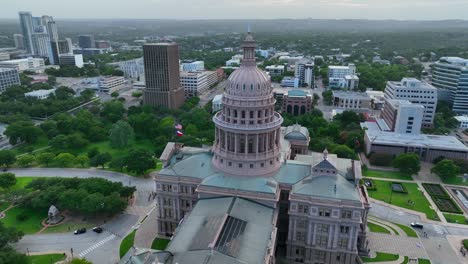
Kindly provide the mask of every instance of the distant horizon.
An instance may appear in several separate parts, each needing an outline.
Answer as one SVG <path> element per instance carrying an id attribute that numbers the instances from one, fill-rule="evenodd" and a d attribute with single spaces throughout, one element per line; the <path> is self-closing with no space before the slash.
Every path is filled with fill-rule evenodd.
<path id="1" fill-rule="evenodd" d="M 96 18 L 109 19 L 158 19 L 181 20 L 203 20 L 236 19 L 240 17 L 244 19 L 276 19 L 280 18 L 301 19 L 311 18 L 320 19 L 356 19 L 379 20 L 401 20 L 430 21 L 467 19 L 468 1 L 464 0 L 312 0 L 238 0 L 234 1 L 212 0 L 199 0 L 195 3 L 191 0 L 178 0 L 174 1 L 164 0 L 124 0 L 116 2 L 111 0 L 82 0 L 78 3 L 74 2 L 70 7 L 64 6 L 61 0 L 24 0 L 22 1 L 7 1 L 3 3 L 0 12 L 0 17 L 7 18 L 16 18 L 19 11 L 29 11 L 37 16 L 46 14 L 61 19 L 92 19 Z"/>

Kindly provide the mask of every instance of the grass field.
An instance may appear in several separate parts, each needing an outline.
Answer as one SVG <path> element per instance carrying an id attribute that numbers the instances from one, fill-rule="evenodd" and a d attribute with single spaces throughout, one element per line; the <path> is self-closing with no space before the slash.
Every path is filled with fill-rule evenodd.
<path id="1" fill-rule="evenodd" d="M 51 227 L 49 227 L 42 232 L 43 233 L 61 233 L 72 232 L 77 229 L 81 228 L 85 228 L 89 229 L 95 226 L 94 224 L 90 223 L 78 223 L 70 222 L 66 222 L 57 226 Z"/>
<path id="2" fill-rule="evenodd" d="M 430 260 L 426 259 L 420 259 L 422 258 L 418 259 L 418 264 L 431 264 Z"/>
<path id="3" fill-rule="evenodd" d="M 47 217 L 47 212 L 38 212 L 34 210 L 29 209 L 16 206 L 7 211 L 6 217 L 0 220 L 7 227 L 14 227 L 21 231 L 22 231 L 26 234 L 32 234 L 38 232 L 42 228 L 41 221 Z M 18 221 L 16 217 L 21 213 L 29 216 L 23 221 Z"/>
<path id="4" fill-rule="evenodd" d="M 400 264 L 408 264 L 409 260 L 409 257 L 405 256 L 403 262 Z"/>
<path id="5" fill-rule="evenodd" d="M 31 264 L 52 264 L 65 259 L 67 257 L 63 254 L 47 254 L 43 255 L 35 255 L 26 257 L 29 259 L 29 260 Z"/>
<path id="6" fill-rule="evenodd" d="M 468 186 L 468 181 L 464 182 L 462 177 L 450 177 L 446 178 L 444 177 L 440 177 L 443 183 L 448 184 L 457 185 L 461 185 Z"/>
<path id="7" fill-rule="evenodd" d="M 134 230 L 123 239 L 120 245 L 120 251 L 119 249 L 120 254 L 120 258 L 122 258 L 133 245 L 134 243 L 134 241 L 136 230 Z"/>
<path id="8" fill-rule="evenodd" d="M 388 229 L 383 227 L 384 226 L 379 225 L 369 222 L 368 221 L 368 226 L 370 231 L 373 232 L 380 233 L 391 234 L 391 233 Z"/>
<path id="9" fill-rule="evenodd" d="M 382 178 L 394 179 L 407 180 L 412 180 L 412 177 L 410 176 L 404 175 L 397 171 L 382 171 L 372 170 L 366 169 L 368 170 L 363 170 L 363 176 L 369 177 Z"/>
<path id="10" fill-rule="evenodd" d="M 404 225 L 396 223 L 393 223 L 396 225 L 404 231 L 408 237 L 418 237 L 416 232 L 411 227 Z"/>
<path id="11" fill-rule="evenodd" d="M 399 257 L 399 255 L 395 254 L 391 254 L 387 253 L 377 252 L 375 258 L 372 258 L 362 257 L 363 262 L 377 262 L 390 261 L 394 261 L 398 259 Z"/>
<path id="12" fill-rule="evenodd" d="M 369 190 L 368 192 L 370 197 L 379 200 L 401 207 L 425 213 L 428 218 L 434 220 L 439 220 L 435 211 L 430 208 L 430 204 L 422 193 L 418 188 L 418 185 L 414 183 L 401 183 L 406 189 L 409 193 L 397 193 L 391 191 L 391 183 L 387 181 L 374 180 L 377 190 Z M 410 200 L 415 203 L 411 206 L 408 202 Z"/>
<path id="13" fill-rule="evenodd" d="M 116 149 L 111 147 L 109 141 L 106 141 L 95 143 L 90 144 L 82 150 L 79 154 L 87 154 L 88 151 L 93 148 L 97 148 L 101 154 L 102 153 L 108 152 L 113 158 L 118 157 L 123 157 L 127 155 L 129 150 L 130 149 L 134 148 L 143 149 L 147 150 L 153 153 L 154 149 L 153 143 L 151 141 L 147 140 L 133 140 L 129 142 L 129 146 L 127 148 L 121 149 Z"/>
<path id="14" fill-rule="evenodd" d="M 0 212 L 1 212 L 6 209 L 10 206 L 10 203 L 8 202 L 0 202 Z"/>
<path id="15" fill-rule="evenodd" d="M 16 183 L 10 190 L 14 191 L 22 189 L 24 189 L 26 185 L 30 183 L 33 179 L 35 179 L 38 177 L 18 177 L 16 178 L 17 182 Z"/>
<path id="16" fill-rule="evenodd" d="M 171 240 L 159 238 L 155 238 L 152 243 L 151 248 L 157 250 L 165 250 L 170 241 Z"/>
<path id="17" fill-rule="evenodd" d="M 48 146 L 48 140 L 46 136 L 44 135 L 45 136 L 40 136 L 37 141 L 33 144 L 22 144 L 12 149 L 13 152 L 17 155 L 21 154 L 28 153 L 34 150 L 43 148 Z"/>
<path id="18" fill-rule="evenodd" d="M 447 221 L 447 222 L 451 223 L 455 223 L 468 225 L 468 224 L 464 215 L 458 214 L 453 214 L 443 213 L 444 216 Z"/>

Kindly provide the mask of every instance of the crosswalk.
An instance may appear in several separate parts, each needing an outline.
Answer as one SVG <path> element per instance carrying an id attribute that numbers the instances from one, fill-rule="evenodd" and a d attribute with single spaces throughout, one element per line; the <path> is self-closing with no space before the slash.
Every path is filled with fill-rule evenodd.
<path id="1" fill-rule="evenodd" d="M 85 250 L 80 253 L 79 252 L 79 257 L 81 258 L 85 256 L 89 253 L 113 239 L 117 237 L 113 234 L 98 242 L 92 246 Z"/>
<path id="2" fill-rule="evenodd" d="M 445 233 L 443 227 L 442 227 L 438 225 L 434 225 L 434 229 L 437 234 L 442 235 Z"/>

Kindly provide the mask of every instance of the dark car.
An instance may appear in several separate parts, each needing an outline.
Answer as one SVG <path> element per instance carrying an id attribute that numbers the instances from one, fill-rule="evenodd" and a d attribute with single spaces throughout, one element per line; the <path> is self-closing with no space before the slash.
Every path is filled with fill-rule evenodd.
<path id="1" fill-rule="evenodd" d="M 102 233 L 103 231 L 104 230 L 100 227 L 94 227 L 92 230 L 97 233 Z"/>
<path id="2" fill-rule="evenodd" d="M 75 236 L 76 235 L 86 233 L 87 229 L 86 231 L 86 228 L 81 228 L 74 231 Z"/>
<path id="3" fill-rule="evenodd" d="M 419 223 L 415 222 L 412 222 L 411 225 L 414 229 L 415 228 L 423 229 L 423 225 Z"/>

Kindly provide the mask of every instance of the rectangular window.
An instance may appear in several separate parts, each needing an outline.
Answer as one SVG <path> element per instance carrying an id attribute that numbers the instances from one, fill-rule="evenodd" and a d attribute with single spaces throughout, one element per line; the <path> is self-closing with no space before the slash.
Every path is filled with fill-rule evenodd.
<path id="1" fill-rule="evenodd" d="M 317 232 L 328 233 L 329 231 L 329 225 L 327 224 L 317 224 Z"/>
<path id="2" fill-rule="evenodd" d="M 348 246 L 349 238 L 347 237 L 340 237 L 338 240 L 338 247 L 341 248 L 347 248 Z"/>
<path id="3" fill-rule="evenodd" d="M 340 233 L 343 234 L 348 234 L 350 229 L 350 227 L 348 226 L 340 226 Z"/>
<path id="4" fill-rule="evenodd" d="M 319 209 L 319 216 L 330 217 L 331 213 L 331 210 L 330 209 L 326 209 L 323 208 Z"/>
<path id="5" fill-rule="evenodd" d="M 341 218 L 350 219 L 352 215 L 352 211 L 348 210 L 343 210 L 341 213 Z"/>
<path id="6" fill-rule="evenodd" d="M 305 233 L 300 231 L 297 231 L 296 234 L 296 241 L 299 241 L 304 242 L 305 240 Z"/>
<path id="7" fill-rule="evenodd" d="M 317 237 L 317 239 L 316 244 L 320 246 L 325 247 L 328 245 L 328 235 L 321 235 Z"/>
<path id="8" fill-rule="evenodd" d="M 298 207 L 298 211 L 299 213 L 308 214 L 309 210 L 309 207 L 306 205 L 301 205 L 301 203 Z"/>
<path id="9" fill-rule="evenodd" d="M 297 223 L 297 228 L 304 229 L 306 228 L 307 221 L 305 220 L 298 220 Z"/>

